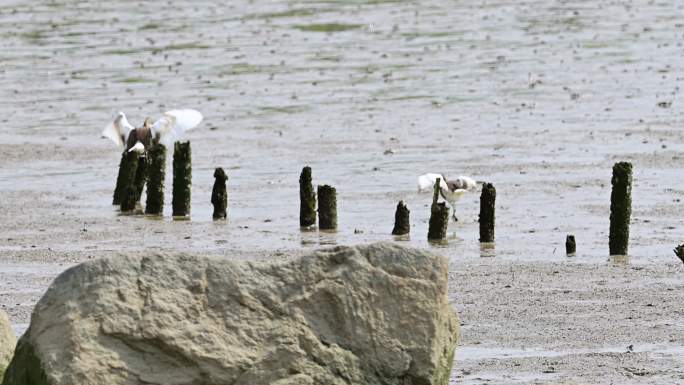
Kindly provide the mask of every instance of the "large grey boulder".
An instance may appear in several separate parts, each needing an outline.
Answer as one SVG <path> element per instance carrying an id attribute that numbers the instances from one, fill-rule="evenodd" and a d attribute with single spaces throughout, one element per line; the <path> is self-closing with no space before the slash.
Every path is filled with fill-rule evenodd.
<path id="1" fill-rule="evenodd" d="M 4 372 L 12 357 L 16 343 L 16 337 L 7 314 L 2 310 L 0 310 L 0 381 L 2 378 Z"/>
<path id="2" fill-rule="evenodd" d="M 319 251 L 295 260 L 271 263 L 236 262 L 180 255 L 153 255 L 141 257 L 111 257 L 88 262 L 67 270 L 56 279 L 34 310 L 29 328 L 19 342 L 15 356 L 6 374 L 3 385 L 120 384 L 198 385 L 203 384 L 287 385 L 330 384 L 444 385 L 448 383 L 458 331 L 458 319 L 447 300 L 447 261 L 441 257 L 387 243 L 366 246 L 342 247 Z"/>

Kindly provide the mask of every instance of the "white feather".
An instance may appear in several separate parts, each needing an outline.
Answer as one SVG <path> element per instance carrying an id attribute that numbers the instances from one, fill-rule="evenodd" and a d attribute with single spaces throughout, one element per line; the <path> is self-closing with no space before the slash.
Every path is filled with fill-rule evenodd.
<path id="1" fill-rule="evenodd" d="M 142 143 L 138 141 L 135 145 L 128 150 L 128 152 L 132 152 L 134 151 L 140 154 L 144 153 L 145 152 L 145 148 L 143 144 Z"/>
<path id="2" fill-rule="evenodd" d="M 459 177 L 454 180 L 454 181 L 459 187 L 459 189 L 471 190 L 476 188 L 477 186 L 477 182 L 473 179 L 467 176 L 459 176 Z"/>
<path id="3" fill-rule="evenodd" d="M 114 121 L 107 125 L 102 132 L 102 135 L 110 139 L 118 146 L 120 150 L 123 150 L 126 142 L 130 133 L 134 128 L 128 121 L 124 113 L 119 111 Z"/>
<path id="4" fill-rule="evenodd" d="M 460 199 L 467 191 L 468 190 L 462 189 L 457 189 L 452 192 L 449 189 L 441 188 L 441 192 L 444 199 L 448 202 L 451 207 L 455 209 L 455 205 Z"/>
<path id="5" fill-rule="evenodd" d="M 165 112 L 163 116 L 154 123 L 151 127 L 153 137 L 158 137 L 160 142 L 169 147 L 175 141 L 182 137 L 184 133 L 196 127 L 203 119 L 202 114 L 198 111 L 191 109 L 184 109 L 182 110 L 173 110 Z"/>
<path id="6" fill-rule="evenodd" d="M 440 178 L 440 188 L 447 188 L 444 178 L 441 174 L 433 173 L 429 173 L 419 176 L 418 181 L 418 192 L 429 192 L 433 191 L 434 185 L 437 179 Z"/>
<path id="7" fill-rule="evenodd" d="M 460 176 L 453 180 L 446 181 L 442 174 L 432 173 L 427 173 L 418 177 L 418 192 L 426 192 L 433 191 L 436 180 L 440 177 L 440 194 L 448 203 L 452 210 L 452 216 L 454 220 L 457 220 L 455 210 L 457 201 L 466 193 L 476 188 L 478 183 L 472 178 L 465 176 Z M 450 190 L 449 185 L 455 190 Z"/>
<path id="8" fill-rule="evenodd" d="M 453 218 L 456 219 L 455 212 L 455 208 L 456 204 L 464 194 L 476 188 L 478 183 L 472 178 L 465 176 L 460 176 L 457 178 L 447 182 L 442 174 L 432 173 L 428 173 L 418 177 L 418 192 L 432 192 L 437 178 L 440 178 L 440 192 L 442 197 L 447 201 L 453 212 Z M 455 188 L 452 192 L 449 187 L 449 183 Z"/>

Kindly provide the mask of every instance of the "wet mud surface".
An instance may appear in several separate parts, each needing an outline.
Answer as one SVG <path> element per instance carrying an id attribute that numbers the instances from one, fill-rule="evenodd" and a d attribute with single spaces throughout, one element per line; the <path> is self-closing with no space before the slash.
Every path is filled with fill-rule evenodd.
<path id="1" fill-rule="evenodd" d="M 235 2 L 223 6 L 207 2 L 127 2 L 101 3 L 0 1 L 0 291 L 0 303 L 19 331 L 26 327 L 32 307 L 55 275 L 72 264 L 110 254 L 170 250 L 238 259 L 288 258 L 321 246 L 390 240 L 396 203 L 402 199 L 411 211 L 411 236 L 403 244 L 428 248 L 451 259 L 450 296 L 464 323 L 452 383 L 682 383 L 684 267 L 671 250 L 684 239 L 683 133 L 680 95 L 684 8 L 676 2 L 440 1 L 367 1 Z M 192 142 L 193 178 L 191 220 L 171 221 L 171 155 L 168 151 L 165 219 L 121 215 L 110 205 L 121 154 L 99 133 L 119 109 L 125 112 L 134 126 L 171 108 L 197 108 L 206 120 L 186 137 Z M 416 176 L 428 172 L 468 175 L 496 186 L 496 246 L 480 248 L 477 219 L 479 192 L 467 195 L 458 203 L 458 223 L 449 223 L 447 244 L 431 245 L 426 241 L 431 195 L 416 193 Z M 629 258 L 608 258 L 608 240 L 611 168 L 617 161 L 630 161 L 634 166 Z M 312 166 L 314 186 L 328 184 L 337 189 L 338 229 L 334 234 L 299 230 L 298 178 L 303 165 Z M 228 221 L 212 222 L 211 192 L 215 167 L 223 167 L 228 176 Z M 577 256 L 566 258 L 563 244 L 568 233 L 577 237 Z"/>

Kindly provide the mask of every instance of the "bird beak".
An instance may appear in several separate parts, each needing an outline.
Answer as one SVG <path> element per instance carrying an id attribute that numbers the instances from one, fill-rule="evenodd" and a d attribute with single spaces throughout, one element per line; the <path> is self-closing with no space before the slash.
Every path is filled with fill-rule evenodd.
<path id="1" fill-rule="evenodd" d="M 134 146 L 129 149 L 128 152 L 135 152 L 139 154 L 143 154 L 145 152 L 145 148 L 143 144 L 141 142 L 137 142 Z"/>

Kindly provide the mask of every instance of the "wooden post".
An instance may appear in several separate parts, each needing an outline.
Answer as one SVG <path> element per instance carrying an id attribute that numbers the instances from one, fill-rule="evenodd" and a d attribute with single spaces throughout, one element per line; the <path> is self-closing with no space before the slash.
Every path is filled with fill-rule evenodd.
<path id="1" fill-rule="evenodd" d="M 319 230 L 333 230 L 337 228 L 337 217 L 336 194 L 336 189 L 328 185 L 321 186 L 318 186 L 317 193 L 319 201 L 318 215 L 319 217 Z"/>
<path id="2" fill-rule="evenodd" d="M 192 172 L 191 161 L 191 152 L 190 141 L 182 143 L 176 141 L 174 145 L 173 164 L 173 185 L 172 210 L 173 216 L 189 216 L 191 207 L 191 176 Z"/>
<path id="3" fill-rule="evenodd" d="M 213 218 L 214 220 L 227 218 L 227 191 L 226 182 L 228 177 L 222 168 L 216 168 L 214 174 L 215 181 L 213 186 L 211 200 L 214 209 L 213 212 Z"/>
<path id="4" fill-rule="evenodd" d="M 134 151 L 126 153 L 126 165 L 124 172 L 121 176 L 121 212 L 129 212 L 134 211 L 138 202 L 137 195 L 137 188 L 135 181 L 136 174 L 139 163 L 139 153 Z"/>
<path id="5" fill-rule="evenodd" d="M 684 263 L 684 244 L 677 246 L 674 250 L 675 253 L 678 258 Z"/>
<path id="6" fill-rule="evenodd" d="M 568 256 L 573 255 L 576 253 L 576 243 L 574 235 L 567 235 L 566 240 L 565 247 L 566 245 L 566 253 Z"/>
<path id="7" fill-rule="evenodd" d="M 395 220 L 394 227 L 392 231 L 392 235 L 404 235 L 409 234 L 410 230 L 410 222 L 409 218 L 410 212 L 406 205 L 403 201 L 400 201 L 397 206 L 395 214 Z"/>
<path id="8" fill-rule="evenodd" d="M 138 166 L 137 166 L 135 175 L 134 182 L 136 189 L 136 202 L 140 202 L 142 194 L 147 178 L 147 165 L 148 161 L 146 157 L 139 156 L 138 162 Z"/>
<path id="9" fill-rule="evenodd" d="M 315 225 L 316 221 L 316 194 L 313 189 L 312 180 L 312 172 L 310 166 L 305 166 L 302 170 L 299 181 L 300 187 L 300 227 L 307 227 Z"/>
<path id="10" fill-rule="evenodd" d="M 433 197 L 432 204 L 436 204 L 438 202 L 440 191 L 441 185 L 441 178 L 436 178 L 435 185 L 434 183 L 433 190 Z"/>
<path id="11" fill-rule="evenodd" d="M 480 199 L 479 229 L 480 237 L 480 242 L 494 242 L 495 236 L 495 210 L 496 188 L 490 183 L 484 183 L 482 187 L 482 191 Z"/>
<path id="12" fill-rule="evenodd" d="M 164 189 L 166 161 L 166 147 L 161 144 L 157 144 L 148 150 L 148 173 L 147 192 L 145 213 L 152 215 L 163 215 L 164 199 Z"/>
<path id="13" fill-rule="evenodd" d="M 128 166 L 126 152 L 124 151 L 121 156 L 115 189 L 113 195 L 112 205 L 120 205 L 123 194 L 124 184 L 123 180 L 125 175 L 129 174 L 127 170 Z"/>
<path id="14" fill-rule="evenodd" d="M 612 186 L 610 216 L 609 249 L 610 255 L 628 255 L 629 227 L 631 212 L 632 165 L 628 162 L 618 162 L 613 167 Z"/>
<path id="15" fill-rule="evenodd" d="M 447 230 L 449 219 L 449 209 L 444 202 L 437 203 L 440 189 L 441 178 L 437 178 L 434 187 L 433 201 L 431 207 L 431 214 L 429 222 L 428 240 L 437 241 L 442 240 L 446 238 Z"/>

